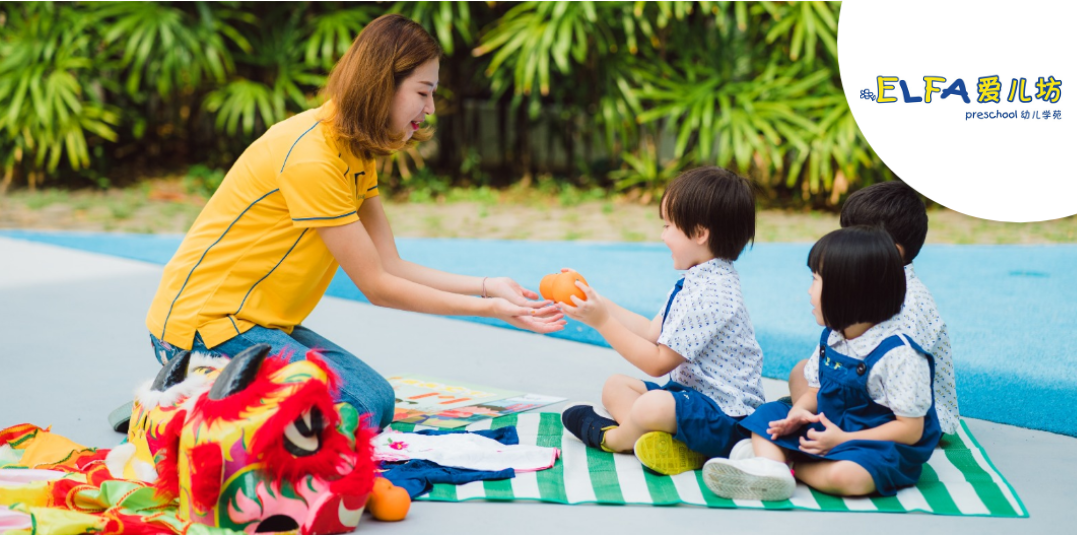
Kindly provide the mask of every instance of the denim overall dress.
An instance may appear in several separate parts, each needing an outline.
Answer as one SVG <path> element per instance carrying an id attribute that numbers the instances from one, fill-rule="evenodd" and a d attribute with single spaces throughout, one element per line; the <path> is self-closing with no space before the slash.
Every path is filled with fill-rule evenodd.
<path id="1" fill-rule="evenodd" d="M 905 344 L 904 336 L 893 335 L 885 339 L 862 361 L 838 353 L 826 344 L 831 331 L 828 327 L 822 334 L 819 350 L 819 372 L 818 413 L 824 413 L 831 422 L 848 433 L 880 426 L 896 419 L 892 410 L 874 401 L 868 393 L 867 383 L 872 367 L 890 351 Z M 892 496 L 902 487 L 914 485 L 921 475 L 922 465 L 928 461 L 941 437 L 941 430 L 934 404 L 934 389 L 932 384 L 932 404 L 924 418 L 924 429 L 920 440 L 911 446 L 890 441 L 854 440 L 840 444 L 822 456 L 805 453 L 799 449 L 800 441 L 812 427 L 820 432 L 826 428 L 819 422 L 804 427 L 798 432 L 771 441 L 784 449 L 790 450 L 810 459 L 855 462 L 869 472 L 880 495 Z M 781 402 L 771 402 L 761 406 L 740 424 L 748 430 L 770 440 L 767 430 L 769 422 L 786 418 L 791 406 Z M 908 339 L 909 346 L 928 359 L 932 381 L 934 377 L 934 363 L 932 357 L 914 342 Z"/>

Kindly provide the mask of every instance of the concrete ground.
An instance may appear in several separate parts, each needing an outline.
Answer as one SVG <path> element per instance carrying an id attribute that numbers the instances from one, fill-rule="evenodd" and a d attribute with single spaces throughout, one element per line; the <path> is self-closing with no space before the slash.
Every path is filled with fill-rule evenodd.
<path id="1" fill-rule="evenodd" d="M 160 277 L 161 266 L 0 237 L 0 428 L 23 422 L 52 426 L 53 431 L 89 446 L 112 447 L 123 437 L 109 430 L 107 412 L 129 399 L 136 385 L 155 375 L 156 369 L 143 319 Z M 524 502 L 415 503 L 404 523 L 381 523 L 366 517 L 359 526 L 359 532 L 450 534 L 584 532 L 654 533 L 673 529 L 681 533 L 820 533 L 827 532 L 1008 534 L 1019 531 L 1031 533 L 1074 533 L 1071 512 L 1077 492 L 1077 438 L 969 419 L 967 423 L 1000 472 L 1010 481 L 1032 515 L 1027 519 L 960 518 L 918 514 L 868 514 L 709 509 L 691 506 L 571 506 Z M 382 373 L 417 372 L 517 390 L 567 397 L 571 400 L 596 400 L 605 377 L 617 372 L 643 377 L 610 349 L 460 321 L 376 308 L 351 301 L 326 297 L 305 324 L 360 356 Z M 781 382 L 766 380 L 768 399 L 785 394 Z"/>

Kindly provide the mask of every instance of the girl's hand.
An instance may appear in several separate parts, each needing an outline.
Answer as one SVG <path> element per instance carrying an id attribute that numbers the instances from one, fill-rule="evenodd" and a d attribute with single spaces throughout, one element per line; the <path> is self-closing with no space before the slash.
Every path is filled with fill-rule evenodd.
<path id="1" fill-rule="evenodd" d="M 814 414 L 807 410 L 799 407 L 794 406 L 789 412 L 785 419 L 770 422 L 767 432 L 772 440 L 796 432 L 805 424 L 816 421 Z"/>
<path id="2" fill-rule="evenodd" d="M 561 309 L 565 314 L 571 318 L 584 323 L 596 329 L 600 328 L 610 317 L 609 309 L 599 294 L 581 281 L 577 280 L 575 284 L 579 288 L 585 293 L 587 300 L 581 300 L 575 294 L 569 297 L 576 306 L 562 304 Z"/>
<path id="3" fill-rule="evenodd" d="M 846 433 L 839 427 L 828 420 L 822 412 L 816 416 L 814 420 L 820 422 L 824 427 L 824 431 L 818 431 L 812 428 L 807 432 L 807 436 L 800 439 L 800 449 L 807 453 L 818 455 L 825 455 L 832 449 L 838 445 L 848 440 Z"/>
<path id="4" fill-rule="evenodd" d="M 566 323 L 557 307 L 548 307 L 540 311 L 529 307 L 516 305 L 502 298 L 490 298 L 491 311 L 490 317 L 498 318 L 518 328 L 542 334 L 554 332 L 562 330 Z"/>
<path id="5" fill-rule="evenodd" d="M 541 297 L 535 292 L 524 288 L 512 279 L 507 277 L 491 277 L 486 280 L 486 291 L 487 297 L 500 297 L 518 306 L 536 309 L 534 316 L 541 318 L 550 318 L 556 315 L 561 317 L 558 309 L 553 306 L 553 302 L 548 300 L 537 300 Z"/>

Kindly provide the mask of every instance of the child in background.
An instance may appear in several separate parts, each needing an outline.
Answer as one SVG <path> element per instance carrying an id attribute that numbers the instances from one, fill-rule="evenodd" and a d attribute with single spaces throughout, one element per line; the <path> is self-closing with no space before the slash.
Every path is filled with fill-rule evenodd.
<path id="1" fill-rule="evenodd" d="M 859 496 L 876 492 L 891 497 L 899 488 L 915 484 L 942 435 L 933 401 L 933 357 L 903 333 L 900 312 L 906 288 L 901 256 L 887 232 L 877 227 L 855 226 L 827 233 L 812 249 L 807 260 L 814 277 L 809 292 L 816 322 L 825 327 L 818 348 L 804 368 L 809 387 L 791 406 L 781 401 L 766 403 L 740 424 L 752 433 L 753 458 L 708 460 L 704 468 L 704 481 L 715 494 L 729 499 L 785 500 L 792 496 L 797 479 L 822 492 L 845 496 Z M 795 460 L 795 479 L 787 463 Z"/>
<path id="2" fill-rule="evenodd" d="M 912 263 L 924 243 L 928 228 L 928 219 L 924 204 L 916 192 L 904 183 L 895 181 L 877 184 L 856 192 L 848 198 L 841 212 L 840 223 L 843 228 L 855 225 L 881 226 L 891 236 L 903 258 L 906 283 L 906 293 L 900 316 L 901 330 L 934 357 L 935 366 L 934 384 L 936 407 L 943 433 L 956 433 L 959 426 L 959 414 L 951 347 L 946 325 L 940 316 L 932 295 L 914 272 Z M 788 380 L 792 400 L 798 399 L 808 388 L 804 373 L 805 361 L 801 361 L 794 368 Z"/>
<path id="3" fill-rule="evenodd" d="M 579 281 L 587 300 L 571 297 L 576 306 L 562 306 L 567 315 L 596 329 L 620 355 L 652 378 L 670 374 L 670 381 L 664 386 L 621 375 L 612 376 L 603 387 L 602 401 L 613 419 L 602 417 L 589 405 L 572 406 L 561 414 L 564 427 L 588 446 L 612 452 L 634 452 L 644 466 L 667 475 L 700 468 L 707 458 L 728 455 L 731 447 L 748 434 L 736 424 L 764 401 L 761 377 L 762 353 L 742 298 L 738 274 L 732 264 L 755 235 L 755 197 L 747 180 L 721 168 L 709 167 L 687 171 L 671 182 L 659 207 L 664 224 L 662 238 L 671 251 L 675 269 L 688 271 L 669 294 L 662 311 L 652 320 L 623 309 Z"/>

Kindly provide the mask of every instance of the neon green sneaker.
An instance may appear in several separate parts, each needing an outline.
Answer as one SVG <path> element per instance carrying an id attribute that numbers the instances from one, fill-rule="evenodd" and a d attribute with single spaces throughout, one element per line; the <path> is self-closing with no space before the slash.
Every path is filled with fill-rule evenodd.
<path id="1" fill-rule="evenodd" d="M 704 455 L 689 450 L 686 444 L 674 439 L 669 433 L 658 431 L 645 433 L 635 442 L 634 449 L 635 456 L 647 468 L 664 475 L 673 475 L 702 468 L 707 459 Z"/>

